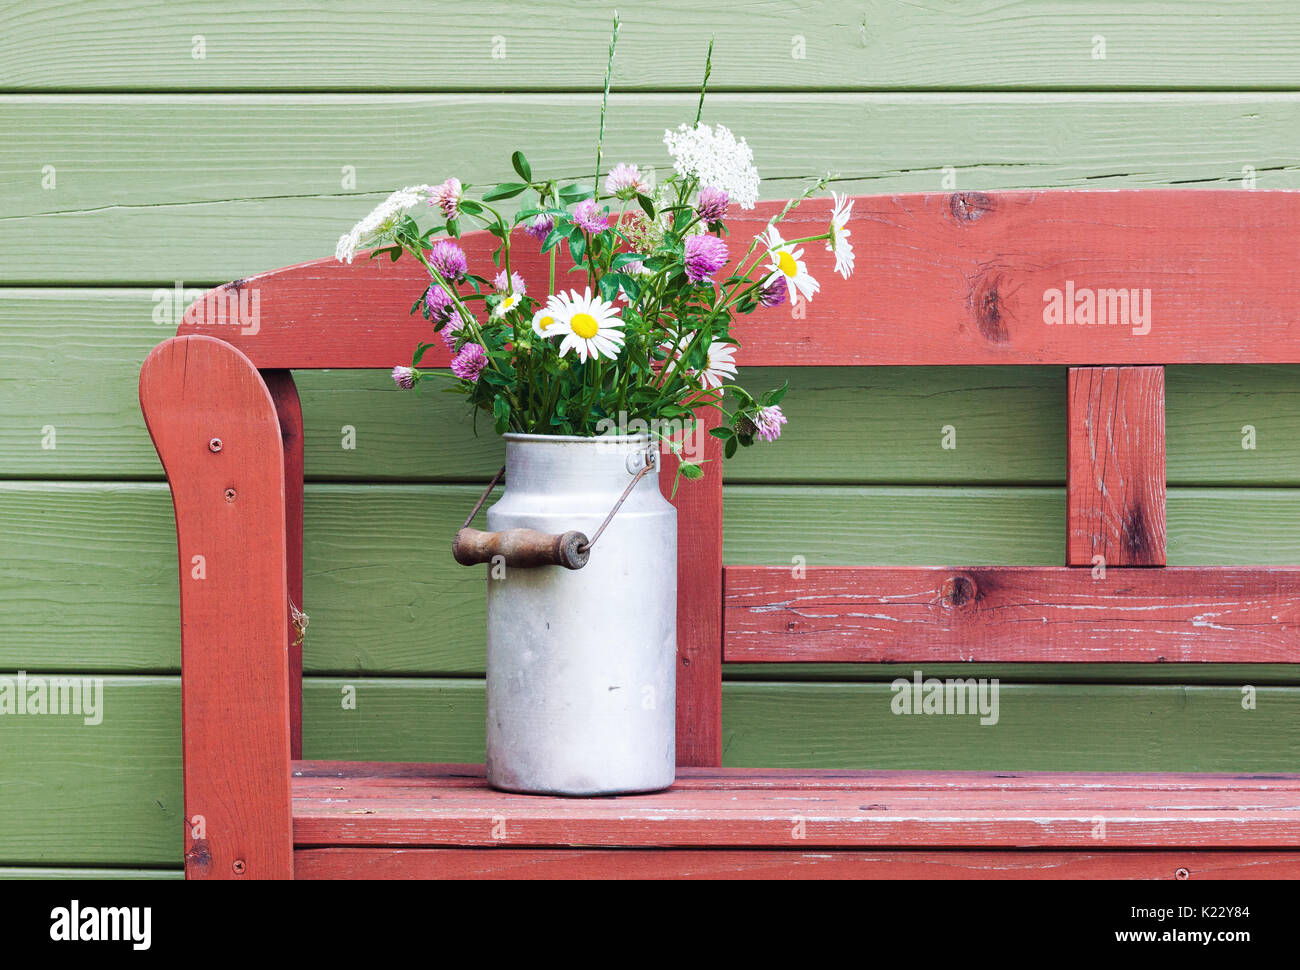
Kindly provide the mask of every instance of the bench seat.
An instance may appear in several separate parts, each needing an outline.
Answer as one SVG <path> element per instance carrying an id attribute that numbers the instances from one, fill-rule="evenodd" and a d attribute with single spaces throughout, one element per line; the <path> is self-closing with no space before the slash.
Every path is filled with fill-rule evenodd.
<path id="1" fill-rule="evenodd" d="M 1193 874 L 1300 877 L 1300 775 L 919 771 L 763 770 L 736 768 L 682 768 L 672 789 L 655 794 L 588 799 L 514 795 L 488 788 L 481 765 L 299 761 L 292 770 L 294 869 L 298 877 L 322 877 L 360 871 L 372 876 L 761 876 L 973 875 L 1131 876 L 1185 878 Z"/>

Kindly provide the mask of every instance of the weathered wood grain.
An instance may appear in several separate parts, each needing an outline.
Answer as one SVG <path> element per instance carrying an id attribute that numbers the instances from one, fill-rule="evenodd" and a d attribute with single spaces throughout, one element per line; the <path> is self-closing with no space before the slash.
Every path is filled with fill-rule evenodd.
<path id="1" fill-rule="evenodd" d="M 208 337 L 180 337 L 161 344 L 146 360 L 140 375 L 141 408 L 167 474 L 175 510 L 180 578 L 183 725 L 186 824 L 184 834 L 186 873 L 190 879 L 287 878 L 293 873 L 287 811 L 290 738 L 285 458 L 275 401 L 250 361 L 227 345 Z"/>
<path id="2" fill-rule="evenodd" d="M 287 590 L 290 602 L 288 638 L 288 672 L 290 739 L 291 757 L 300 758 L 302 739 L 302 703 L 301 686 L 303 669 L 302 648 L 309 616 L 301 620 L 294 613 L 295 609 L 305 613 L 303 570 L 304 439 L 301 403 L 290 371 L 266 371 L 261 374 L 275 405 L 283 449 L 286 535 L 285 548 Z"/>
<path id="3" fill-rule="evenodd" d="M 774 447 L 744 449 L 724 467 L 727 482 L 874 484 L 1063 484 L 1065 463 L 1065 370 L 1052 367 L 939 368 L 744 368 L 743 385 L 761 390 L 791 382 L 783 406 L 792 430 Z M 140 362 L 171 324 L 171 289 L 0 289 L 0 411 L 0 465 L 10 477 L 50 479 L 161 479 L 161 469 L 140 417 L 133 386 Z M 402 394 L 382 372 L 299 372 L 293 375 L 304 404 L 307 473 L 312 480 L 369 481 L 485 481 L 503 463 L 500 441 L 484 426 L 475 434 L 471 415 L 460 398 L 436 393 Z M 1168 478 L 1171 485 L 1300 485 L 1300 366 L 1167 367 Z M 67 393 L 67 376 L 86 357 L 94 358 L 98 379 Z M 56 448 L 41 448 L 42 430 L 47 424 L 57 431 Z M 344 448 L 346 426 L 355 430 L 355 449 Z M 942 447 L 947 426 L 954 432 L 953 448 Z"/>
<path id="4" fill-rule="evenodd" d="M 0 198 L 7 221 L 0 242 L 1 283 L 59 282 L 197 286 L 232 280 L 333 253 L 337 238 L 392 190 L 458 173 L 481 185 L 512 178 L 510 151 L 523 148 L 541 177 L 585 177 L 591 164 L 586 140 L 555 138 L 550 132 L 591 131 L 599 116 L 599 96 L 565 94 L 486 96 L 467 95 L 270 95 L 0 96 L 0 128 L 9 136 L 0 155 Z M 767 198 L 787 198 L 829 170 L 839 174 L 839 191 L 855 193 L 1187 185 L 1238 189 L 1251 170 L 1259 189 L 1300 188 L 1293 143 L 1300 110 L 1299 94 L 1007 94 L 859 95 L 720 94 L 710 99 L 704 120 L 724 123 L 746 137 L 753 148 Z M 612 97 L 604 157 L 667 166 L 661 132 L 693 117 L 695 98 L 684 95 L 616 95 Z M 57 189 L 41 188 L 43 164 L 57 168 Z M 356 170 L 355 188 L 344 188 L 344 165 Z M 809 155 L 808 131 L 818 132 L 816 159 Z M 104 239 L 131 239 L 130 247 L 103 246 Z M 159 132 L 184 132 L 186 137 L 158 137 Z"/>
<path id="5" fill-rule="evenodd" d="M 1163 772 L 999 772 L 899 770 L 788 768 L 738 770 L 714 767 L 682 771 L 673 788 L 705 792 L 762 790 L 787 791 L 859 790 L 867 782 L 877 790 L 927 793 L 1024 791 L 1037 792 L 1087 791 L 1104 782 L 1114 792 L 1268 792 L 1281 795 L 1295 790 L 1295 775 Z M 369 795 L 386 798 L 428 798 L 451 789 L 481 800 L 491 796 L 484 788 L 484 765 L 467 763 L 405 763 L 365 761 L 311 761 L 296 761 L 292 766 L 295 795 L 318 797 L 344 789 L 352 796 Z"/>
<path id="6" fill-rule="evenodd" d="M 1107 568 L 1105 572 L 1067 567 L 823 567 L 796 574 L 784 567 L 729 566 L 725 570 L 724 660 L 746 662 L 836 661 L 889 662 L 1300 662 L 1300 567 L 1202 567 L 1153 570 Z"/>
<path id="7" fill-rule="evenodd" d="M 900 717 L 889 712 L 892 693 L 886 684 L 724 684 L 724 763 L 752 767 L 945 768 L 1045 770 L 1286 772 L 1300 762 L 1300 744 L 1293 727 L 1300 714 L 1300 689 L 1259 687 L 1256 710 L 1243 711 L 1240 687 L 1076 685 L 1019 685 L 1003 676 L 1000 724 L 987 728 L 958 717 Z M 0 807 L 0 866 L 180 866 L 182 854 L 180 699 L 178 677 L 104 677 L 106 703 L 103 724 L 90 727 L 71 717 L 0 717 L 0 775 L 8 780 Z M 483 690 L 481 681 L 462 679 L 308 677 L 305 683 L 305 747 L 310 758 L 477 762 L 483 758 Z M 342 707 L 345 686 L 355 689 L 356 708 Z"/>
<path id="8" fill-rule="evenodd" d="M 1165 381 L 1163 367 L 1070 367 L 1068 379 L 1069 413 L 1067 503 L 1067 566 L 1164 566 L 1166 561 Z"/>
<path id="9" fill-rule="evenodd" d="M 1001 770 L 1286 772 L 1300 762 L 1300 738 L 1292 727 L 1300 692 L 1291 687 L 1262 687 L 1244 678 L 1234 686 L 1198 687 L 1183 685 L 1020 685 L 1005 675 L 999 686 L 999 722 L 981 727 L 978 717 L 898 715 L 890 707 L 898 693 L 888 684 L 725 683 L 723 687 L 723 764 L 756 768 L 901 768 Z M 311 759 L 481 762 L 483 755 L 482 685 L 478 682 L 398 679 L 312 677 L 306 685 L 305 752 Z M 352 684 L 358 701 L 355 711 L 341 709 L 342 689 Z M 1253 708 L 1246 709 L 1244 685 L 1253 685 Z"/>
<path id="10" fill-rule="evenodd" d="M 847 281 L 831 275 L 829 264 L 813 271 L 829 279 L 810 306 L 760 309 L 732 327 L 748 364 L 765 366 L 1015 364 L 1300 363 L 1300 274 L 1292 250 L 1300 224 L 1300 192 L 1166 190 L 1105 192 L 933 193 L 855 198 L 853 242 L 872 254 Z M 430 335 L 427 320 L 410 313 L 411 299 L 428 285 L 428 272 L 416 261 L 360 260 L 347 265 L 330 258 L 250 276 L 210 291 L 188 309 L 178 333 L 215 335 L 241 349 L 260 368 L 387 368 L 409 361 L 412 348 Z M 830 200 L 804 202 L 782 225 L 787 239 L 827 231 Z M 547 286 L 548 261 L 518 229 L 519 250 L 511 264 L 536 292 Z M 773 201 L 728 224 L 732 235 L 753 238 L 783 206 Z M 461 239 L 471 266 L 490 266 L 497 238 L 482 230 Z M 427 364 L 446 366 L 449 354 L 440 344 Z M 249 311 L 250 294 L 259 298 L 260 312 Z"/>
<path id="11" fill-rule="evenodd" d="M 1295 879 L 1300 873 L 1300 853 L 1281 851 L 1135 851 L 1057 852 L 1038 850 L 1007 852 L 958 850 L 852 851 L 746 850 L 564 849 L 428 849 L 312 848 L 295 850 L 295 876 L 300 879 L 339 879 L 363 870 L 369 878 L 402 879 L 673 879 L 743 880 L 748 879 L 955 879 L 959 880 L 1022 879 Z"/>
<path id="12" fill-rule="evenodd" d="M 708 36 L 717 33 L 711 88 L 907 89 L 1001 88 L 1294 88 L 1300 80 L 1291 52 L 1300 42 L 1300 29 L 1286 0 L 1263 0 L 1225 10 L 1217 3 L 1149 0 L 1083 6 L 1052 0 L 1007 5 L 991 0 L 940 6 L 877 0 L 850 9 L 832 2 L 807 3 L 792 10 L 741 0 L 700 5 L 689 0 L 630 0 L 619 5 L 623 25 L 613 79 L 618 88 L 691 89 L 698 85 Z M 235 0 L 217 7 L 189 0 L 104 6 L 82 0 L 43 7 L 8 7 L 0 36 L 0 87 L 21 90 L 383 90 L 402 89 L 597 90 L 602 70 L 591 54 L 607 44 L 609 20 L 584 8 L 561 9 L 540 0 L 480 2 L 460 8 L 454 18 L 432 17 L 420 0 L 392 0 L 381 7 L 355 0 L 304 9 L 296 3 Z M 192 38 L 199 32 L 206 42 L 205 57 L 195 58 Z M 398 32 L 403 57 L 392 56 Z"/>
<path id="13" fill-rule="evenodd" d="M 678 847 L 757 846 L 798 850 L 819 847 L 954 847 L 1079 848 L 1300 846 L 1300 775 L 1283 776 L 1278 791 L 1259 791 L 1248 777 L 1242 787 L 1207 788 L 1196 783 L 1178 789 L 1159 779 L 1152 788 L 1108 786 L 1095 775 L 1048 774 L 1049 787 L 1007 776 L 972 774 L 948 788 L 914 790 L 871 772 L 854 779 L 842 773 L 834 786 L 773 786 L 768 775 L 760 786 L 745 787 L 745 769 L 704 769 L 712 775 L 729 776 L 730 785 L 676 786 L 664 792 L 625 799 L 574 799 L 514 795 L 493 791 L 482 780 L 475 786 L 404 777 L 385 787 L 341 777 L 327 789 L 294 784 L 294 846 L 533 846 Z M 689 779 L 694 769 L 683 768 L 681 777 Z"/>
<path id="14" fill-rule="evenodd" d="M 663 447 L 663 467 L 660 474 L 661 488 L 677 509 L 678 550 L 677 605 L 676 753 L 678 765 L 705 766 L 721 764 L 722 623 L 723 490 L 721 442 L 707 433 L 721 424 L 717 410 L 701 407 L 697 413 L 699 446 L 693 445 L 678 458 Z M 676 477 L 682 461 L 702 463 L 707 471 L 702 479 L 693 481 Z"/>
<path id="15" fill-rule="evenodd" d="M 175 673 L 180 663 L 175 535 L 167 487 L 161 483 L 87 483 L 31 481 L 0 484 L 0 668 Z M 483 670 L 483 600 L 481 582 L 445 555 L 445 544 L 481 491 L 477 486 L 312 484 L 306 489 L 306 595 L 312 622 L 305 644 L 305 666 L 313 673 L 481 674 Z M 1065 502 L 1062 489 L 805 486 L 726 486 L 725 562 L 794 566 L 799 555 L 807 567 L 869 563 L 903 566 L 928 563 L 1055 565 L 1064 560 Z M 1172 489 L 1170 495 L 1170 562 L 1179 566 L 1300 563 L 1300 495 L 1289 489 Z M 1098 670 L 1100 681 L 1174 676 L 1174 669 Z M 1079 672 L 1049 667 L 1020 672 L 1016 676 L 1077 679 Z M 1222 680 L 1222 672 L 1187 670 L 1186 677 Z M 869 668 L 851 675 L 882 677 L 890 673 Z"/>

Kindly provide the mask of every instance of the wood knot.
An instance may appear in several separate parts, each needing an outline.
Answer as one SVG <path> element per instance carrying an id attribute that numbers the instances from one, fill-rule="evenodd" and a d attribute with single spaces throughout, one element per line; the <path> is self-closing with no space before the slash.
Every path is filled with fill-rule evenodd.
<path id="1" fill-rule="evenodd" d="M 948 205 L 951 213 L 959 223 L 970 222 L 975 222 L 996 208 L 996 202 L 992 196 L 978 192 L 952 193 L 948 198 Z"/>
<path id="2" fill-rule="evenodd" d="M 971 308 L 980 332 L 988 342 L 1001 344 L 1009 342 L 1001 291 L 1003 287 L 1003 280 L 1000 274 L 991 276 L 982 276 L 973 289 L 971 299 Z"/>
<path id="3" fill-rule="evenodd" d="M 1157 547 L 1158 541 L 1141 505 L 1134 504 L 1127 509 L 1121 524 L 1121 535 L 1127 564 L 1136 565 L 1152 565 L 1161 563 L 1161 551 Z"/>
<path id="4" fill-rule="evenodd" d="M 946 609 L 959 609 L 968 607 L 974 603 L 978 596 L 978 590 L 973 580 L 963 575 L 958 575 L 948 578 L 943 585 L 941 591 L 941 600 Z"/>

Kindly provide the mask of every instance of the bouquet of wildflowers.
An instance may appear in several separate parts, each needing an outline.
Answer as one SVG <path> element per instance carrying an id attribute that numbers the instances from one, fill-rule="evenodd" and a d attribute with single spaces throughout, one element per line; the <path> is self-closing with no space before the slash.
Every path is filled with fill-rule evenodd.
<path id="1" fill-rule="evenodd" d="M 733 262 L 738 246 L 726 226 L 734 209 L 752 209 L 760 184 L 749 146 L 722 125 L 683 124 L 663 137 L 674 171 L 657 185 L 636 163 L 620 162 L 599 178 L 610 74 L 607 69 L 593 183 L 560 184 L 537 174 L 519 150 L 511 158 L 519 180 L 498 184 L 474 197 L 459 179 L 399 189 L 339 241 L 336 256 L 349 262 L 366 245 L 371 257 L 407 255 L 423 263 L 429 284 L 414 304 L 452 353 L 451 374 L 419 367 L 432 342 L 418 345 L 411 365 L 394 368 L 393 379 L 405 389 L 438 377 L 492 416 L 496 432 L 594 436 L 628 428 L 647 429 L 680 455 L 679 439 L 659 429 L 693 425 L 697 408 L 716 407 L 724 418 L 710 433 L 722 440 L 726 458 L 757 440 L 772 441 L 782 433 L 784 386 L 756 397 L 735 384 L 737 343 L 729 331 L 735 315 L 814 298 L 820 287 L 805 263 L 803 244 L 824 241 L 838 272 L 847 280 L 855 263 L 847 225 L 853 203 L 833 193 L 834 208 L 826 232 L 786 241 L 778 224 L 798 202 L 825 187 L 824 179 L 786 206 Z M 511 266 L 514 248 L 534 245 L 550 258 L 547 293 L 530 292 Z M 457 241 L 467 221 L 480 224 L 499 241 L 491 269 L 472 268 Z M 700 477 L 700 465 L 683 461 L 682 475 Z M 435 224 L 422 228 L 418 211 L 431 212 Z M 518 198 L 511 216 L 495 206 Z M 619 27 L 616 20 L 610 48 L 610 66 Z"/>

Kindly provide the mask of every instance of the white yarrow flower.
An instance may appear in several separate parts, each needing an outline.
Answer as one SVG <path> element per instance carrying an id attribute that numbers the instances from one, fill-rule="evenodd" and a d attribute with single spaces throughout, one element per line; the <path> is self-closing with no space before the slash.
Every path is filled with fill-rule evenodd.
<path id="1" fill-rule="evenodd" d="M 380 240 L 395 227 L 401 216 L 417 205 L 428 200 L 437 189 L 428 185 L 418 185 L 397 190 L 339 239 L 336 249 L 336 260 L 351 263 L 359 249 L 366 245 Z"/>
<path id="2" fill-rule="evenodd" d="M 693 128 L 685 124 L 680 125 L 676 131 L 665 130 L 664 142 L 674 161 L 674 169 L 680 176 L 697 178 L 702 185 L 708 185 L 726 192 L 730 199 L 744 209 L 752 209 L 758 198 L 760 176 L 753 164 L 753 155 L 744 138 L 738 139 L 723 125 L 713 127 L 700 123 Z"/>

